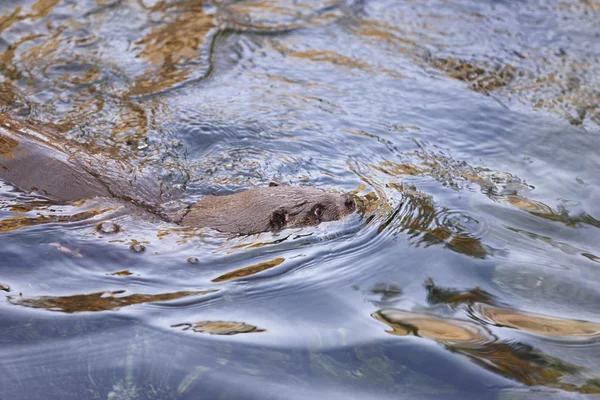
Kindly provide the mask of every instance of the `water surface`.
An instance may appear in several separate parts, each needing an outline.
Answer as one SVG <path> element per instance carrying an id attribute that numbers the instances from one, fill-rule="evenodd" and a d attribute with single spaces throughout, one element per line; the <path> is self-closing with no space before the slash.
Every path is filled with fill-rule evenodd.
<path id="1" fill-rule="evenodd" d="M 20 399 L 375 398 L 578 398 L 600 394 L 600 202 L 600 105 L 600 3 L 592 0 L 540 1 L 294 1 L 8 0 L 0 4 L 0 108 L 3 116 L 56 132 L 86 147 L 162 171 L 160 179 L 185 189 L 188 201 L 268 184 L 270 180 L 351 192 L 360 198 L 363 212 L 318 227 L 239 237 L 207 230 L 198 232 L 130 212 L 112 199 L 98 199 L 70 204 L 51 204 L 39 195 L 21 192 L 6 181 L 0 184 L 0 398 Z M 120 226 L 119 232 L 96 228 L 102 222 Z"/>

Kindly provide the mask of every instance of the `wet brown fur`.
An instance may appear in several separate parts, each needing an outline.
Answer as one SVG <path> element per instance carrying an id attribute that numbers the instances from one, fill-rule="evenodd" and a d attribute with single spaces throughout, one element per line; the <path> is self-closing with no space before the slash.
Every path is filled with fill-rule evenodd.
<path id="1" fill-rule="evenodd" d="M 316 225 L 322 222 L 337 220 L 349 214 L 355 210 L 355 204 L 351 196 L 346 194 L 332 193 L 321 189 L 310 187 L 297 187 L 277 185 L 252 189 L 227 196 L 208 196 L 195 203 L 181 221 L 183 225 L 199 227 L 209 227 L 220 231 L 244 234 L 251 234 L 268 231 L 277 231 L 281 229 Z"/>
<path id="2" fill-rule="evenodd" d="M 28 124 L 14 121 L 0 115 L 0 178 L 25 191 L 35 191 L 48 198 L 60 202 L 67 202 L 96 197 L 112 197 L 132 203 L 167 220 L 194 227 L 206 227 L 225 232 L 248 234 L 312 225 L 322 222 L 336 220 L 354 211 L 355 204 L 351 196 L 327 191 L 311 187 L 296 187 L 273 184 L 268 187 L 257 188 L 225 196 L 207 196 L 185 210 L 181 192 L 155 178 L 157 172 L 144 168 L 140 169 L 123 161 L 117 161 L 102 153 L 91 153 L 51 132 L 37 133 L 36 129 Z M 168 212 L 163 204 L 168 202 L 171 207 Z"/>

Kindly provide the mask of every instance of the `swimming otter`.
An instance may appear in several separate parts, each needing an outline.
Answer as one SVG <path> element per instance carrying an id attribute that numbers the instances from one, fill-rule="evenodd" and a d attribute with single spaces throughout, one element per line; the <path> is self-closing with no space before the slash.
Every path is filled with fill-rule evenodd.
<path id="1" fill-rule="evenodd" d="M 191 206 L 186 214 L 182 217 L 181 223 L 188 226 L 209 227 L 220 231 L 250 234 L 268 231 L 276 231 L 286 228 L 300 227 L 310 225 L 316 225 L 321 222 L 337 220 L 355 210 L 355 202 L 349 194 L 337 194 L 310 187 L 298 187 L 284 186 L 273 182 L 267 187 L 252 189 L 226 196 L 207 196 Z"/>
<path id="2" fill-rule="evenodd" d="M 328 192 L 324 190 L 310 187 L 294 187 L 271 183 L 269 187 L 257 188 L 226 196 L 208 196 L 188 207 L 182 201 L 183 193 L 173 186 L 154 178 L 157 174 L 149 168 L 133 166 L 122 160 L 117 161 L 100 152 L 90 152 L 52 132 L 46 132 L 42 136 L 32 125 L 8 119 L 0 114 L 0 178 L 25 191 L 35 191 L 52 200 L 59 202 L 67 202 L 96 197 L 111 197 L 126 201 L 150 211 L 165 220 L 186 226 L 211 228 L 219 231 L 243 234 L 250 234 L 318 224 L 322 222 L 336 220 L 353 212 L 356 207 L 351 195 Z M 163 206 L 169 204 L 170 208 Z"/>

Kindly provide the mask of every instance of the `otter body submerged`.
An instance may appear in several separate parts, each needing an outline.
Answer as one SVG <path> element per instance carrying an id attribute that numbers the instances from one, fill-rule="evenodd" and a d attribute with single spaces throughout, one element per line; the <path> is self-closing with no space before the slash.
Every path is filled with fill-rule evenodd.
<path id="1" fill-rule="evenodd" d="M 160 205 L 169 201 L 176 200 L 182 197 L 181 191 L 154 178 L 156 173 L 150 169 L 132 165 L 124 161 L 118 161 L 99 151 L 91 152 L 76 143 L 71 142 L 52 132 L 38 133 L 35 128 L 27 124 L 8 119 L 0 115 L 0 178 L 27 192 L 36 192 L 56 202 L 67 202 L 97 197 L 110 197 L 127 201 L 154 213 L 159 213 Z"/>
<path id="2" fill-rule="evenodd" d="M 23 191 L 35 191 L 56 202 L 67 202 L 96 197 L 111 197 L 126 201 L 147 210 L 169 221 L 192 227 L 208 228 L 231 233 L 250 234 L 318 224 L 325 221 L 336 220 L 355 211 L 355 203 L 350 195 L 329 192 L 311 187 L 296 187 L 271 184 L 267 187 L 251 189 L 231 195 L 217 196 L 207 196 L 187 208 L 182 201 L 183 193 L 170 185 L 155 178 L 156 172 L 148 168 L 135 167 L 124 161 L 117 161 L 100 152 L 93 153 L 87 152 L 80 146 L 50 133 L 41 136 L 30 126 L 0 116 L 0 179 L 7 181 Z M 176 210 L 166 211 L 163 205 L 166 201 L 176 205 Z"/>

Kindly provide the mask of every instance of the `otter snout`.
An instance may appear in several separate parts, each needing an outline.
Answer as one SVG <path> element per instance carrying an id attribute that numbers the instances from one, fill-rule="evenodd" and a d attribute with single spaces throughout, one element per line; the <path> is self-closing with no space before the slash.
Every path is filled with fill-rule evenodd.
<path id="1" fill-rule="evenodd" d="M 348 213 L 351 213 L 355 211 L 356 209 L 356 204 L 353 196 L 349 194 L 345 194 L 344 196 L 343 194 L 344 201 L 344 205 Z"/>

